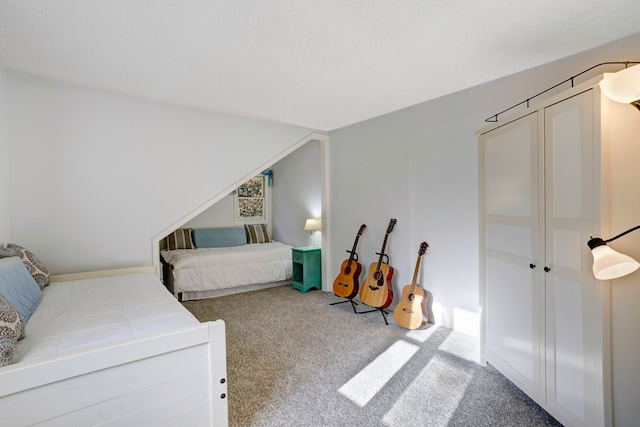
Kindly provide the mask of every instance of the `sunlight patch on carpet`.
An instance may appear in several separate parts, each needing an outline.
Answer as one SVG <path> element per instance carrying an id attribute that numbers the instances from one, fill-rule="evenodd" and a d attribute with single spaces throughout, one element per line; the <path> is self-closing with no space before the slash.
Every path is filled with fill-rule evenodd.
<path id="1" fill-rule="evenodd" d="M 384 386 L 411 358 L 418 351 L 419 346 L 400 340 L 393 344 L 339 389 L 340 393 L 351 400 L 359 406 L 364 407 Z"/>
<path id="2" fill-rule="evenodd" d="M 452 333 L 446 338 L 438 348 L 438 350 L 445 352 L 452 355 L 475 363 L 480 364 L 480 349 L 478 339 L 461 333 Z"/>
<path id="3" fill-rule="evenodd" d="M 438 327 L 430 323 L 425 329 L 421 329 L 409 330 L 405 335 L 406 337 L 411 339 L 417 342 L 423 343 L 427 341 L 438 328 Z"/>
<path id="4" fill-rule="evenodd" d="M 426 365 L 396 401 L 391 409 L 383 416 L 383 423 L 388 426 L 423 425 L 428 421 L 428 425 L 433 427 L 440 426 L 447 426 L 451 420 L 465 394 L 467 388 L 473 377 L 473 369 L 453 366 L 449 361 L 438 358 L 434 358 Z M 429 397 L 424 395 L 425 390 L 429 391 Z"/>

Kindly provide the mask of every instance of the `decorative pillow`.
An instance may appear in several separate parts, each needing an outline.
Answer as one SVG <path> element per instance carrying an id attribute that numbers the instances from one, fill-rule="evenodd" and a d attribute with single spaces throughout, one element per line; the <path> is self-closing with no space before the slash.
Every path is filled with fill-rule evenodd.
<path id="1" fill-rule="evenodd" d="M 17 341 L 9 337 L 0 336 L 0 367 L 10 365 L 15 354 L 16 342 Z"/>
<path id="2" fill-rule="evenodd" d="M 270 240 L 267 231 L 266 224 L 244 224 L 248 244 L 260 243 L 268 243 Z"/>
<path id="3" fill-rule="evenodd" d="M 167 250 L 186 249 L 194 249 L 192 238 L 192 230 L 190 227 L 185 229 L 179 229 L 170 234 L 166 237 L 167 245 Z"/>
<path id="4" fill-rule="evenodd" d="M 10 257 L 15 256 L 20 258 L 29 272 L 38 284 L 41 289 L 50 284 L 50 276 L 47 269 L 35 256 L 32 252 L 19 245 L 10 243 L 6 248 L 0 250 L 0 258 Z"/>
<path id="5" fill-rule="evenodd" d="M 15 354 L 15 348 L 18 340 L 24 337 L 24 323 L 22 319 L 10 302 L 0 294 L 0 366 L 5 366 L 10 364 Z"/>
<path id="6" fill-rule="evenodd" d="M 194 228 L 192 234 L 194 247 L 199 248 L 207 248 L 228 247 L 246 245 L 247 243 L 246 230 L 241 226 L 235 227 L 205 228 Z"/>
<path id="7" fill-rule="evenodd" d="M 17 256 L 0 259 L 0 295 L 4 296 L 15 309 L 22 318 L 25 323 L 29 318 L 39 303 L 42 297 L 42 291 L 22 262 Z"/>

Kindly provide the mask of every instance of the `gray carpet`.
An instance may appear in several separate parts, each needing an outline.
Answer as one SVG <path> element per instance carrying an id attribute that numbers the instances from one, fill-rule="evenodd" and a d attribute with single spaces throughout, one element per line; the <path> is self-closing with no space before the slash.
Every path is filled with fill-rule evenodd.
<path id="1" fill-rule="evenodd" d="M 260 291 L 183 303 L 200 321 L 224 319 L 227 330 L 228 396 L 230 426 L 493 426 L 557 426 L 561 425 L 493 368 L 478 365 L 479 350 L 477 339 L 440 327 L 433 326 L 423 331 L 410 331 L 395 325 L 390 314 L 388 327 L 379 312 L 355 315 L 350 304 L 328 305 L 341 299 L 330 293 L 314 291 L 304 294 L 285 286 Z M 366 306 L 358 305 L 358 311 L 364 311 Z"/>

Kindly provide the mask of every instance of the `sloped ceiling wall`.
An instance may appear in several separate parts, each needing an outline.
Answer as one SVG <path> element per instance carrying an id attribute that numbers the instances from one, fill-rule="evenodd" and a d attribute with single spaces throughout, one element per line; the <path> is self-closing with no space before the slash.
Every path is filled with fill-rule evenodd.
<path id="1" fill-rule="evenodd" d="M 11 144 L 11 207 L 11 240 L 32 249 L 54 273 L 62 273 L 152 264 L 152 237 L 159 233 L 265 162 L 276 156 L 311 132 L 309 129 L 208 112 L 68 85 L 9 72 L 7 76 L 8 122 L 8 138 Z"/>

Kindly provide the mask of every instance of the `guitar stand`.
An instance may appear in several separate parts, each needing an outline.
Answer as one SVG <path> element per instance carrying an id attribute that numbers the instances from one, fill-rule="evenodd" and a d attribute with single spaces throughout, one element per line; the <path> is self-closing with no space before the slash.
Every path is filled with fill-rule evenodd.
<path id="1" fill-rule="evenodd" d="M 386 325 L 389 325 L 387 318 L 388 311 L 387 313 L 384 308 L 380 307 L 374 309 L 360 312 L 357 312 L 357 314 L 362 314 L 369 313 L 377 311 L 381 311 L 380 312 L 382 315 Z"/>
<path id="2" fill-rule="evenodd" d="M 380 255 L 382 257 L 386 258 L 386 264 L 389 264 L 389 258 L 387 254 L 385 253 L 380 253 L 376 252 L 376 255 Z"/>
<path id="3" fill-rule="evenodd" d="M 331 305 L 335 305 L 344 303 L 349 302 L 351 303 L 354 313 L 358 313 L 355 307 L 357 305 L 358 305 L 357 303 L 353 301 L 353 298 L 348 298 L 344 300 L 328 304 Z"/>
<path id="4" fill-rule="evenodd" d="M 353 297 L 351 298 L 346 298 L 345 300 L 336 302 L 335 303 L 331 303 L 328 305 L 335 305 L 344 303 L 349 302 L 351 303 L 354 313 L 358 314 L 357 313 L 355 306 L 359 304 L 353 301 Z M 356 262 L 358 261 L 358 254 L 354 251 L 350 250 L 346 250 L 347 253 L 352 254 L 353 258 L 353 261 Z"/>

